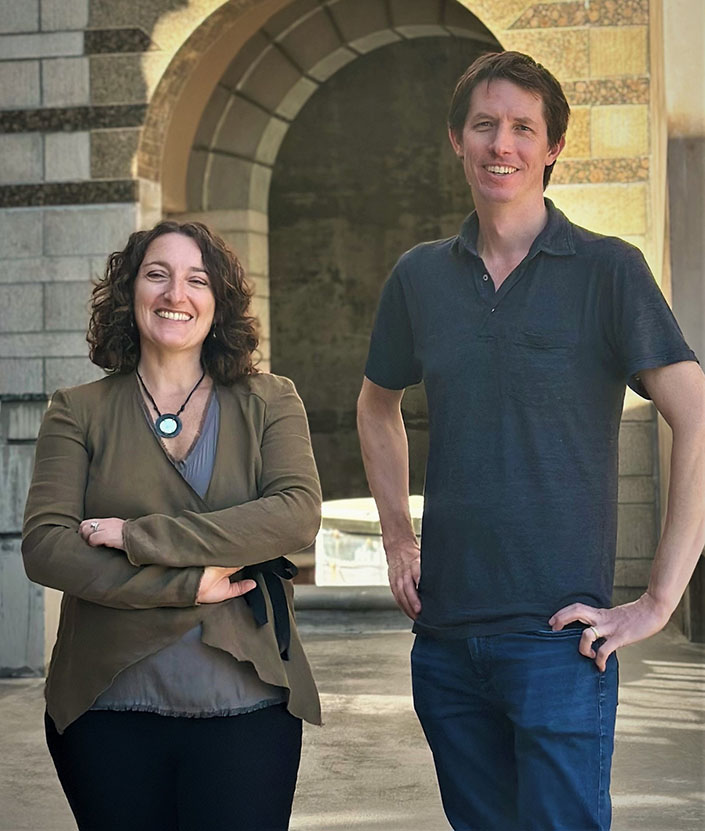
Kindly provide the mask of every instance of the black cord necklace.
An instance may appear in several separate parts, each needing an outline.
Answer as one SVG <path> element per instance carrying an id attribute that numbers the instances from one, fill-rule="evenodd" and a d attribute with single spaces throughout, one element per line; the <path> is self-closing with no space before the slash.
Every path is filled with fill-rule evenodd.
<path id="1" fill-rule="evenodd" d="M 155 429 L 158 435 L 163 438 L 170 438 L 178 436 L 182 429 L 182 423 L 179 417 L 184 410 L 190 399 L 206 375 L 205 368 L 201 376 L 179 409 L 176 414 L 170 413 L 161 413 L 154 399 L 147 388 L 145 383 L 137 369 L 136 372 L 138 378 L 147 396 L 151 402 L 156 412 L 158 417 L 155 425 Z"/>

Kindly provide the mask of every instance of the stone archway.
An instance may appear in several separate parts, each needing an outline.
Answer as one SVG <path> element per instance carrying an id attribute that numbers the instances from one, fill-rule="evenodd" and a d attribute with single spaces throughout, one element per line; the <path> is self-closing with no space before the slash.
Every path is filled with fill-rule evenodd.
<path id="1" fill-rule="evenodd" d="M 196 132 L 189 159 L 186 186 L 186 215 L 205 220 L 227 238 L 243 259 L 256 290 L 255 310 L 261 320 L 263 365 L 269 366 L 268 198 L 272 171 L 282 140 L 305 103 L 338 70 L 362 56 L 391 43 L 422 37 L 464 38 L 472 40 L 478 49 L 496 49 L 499 45 L 489 30 L 457 1 L 422 0 L 414 3 L 377 0 L 337 0 L 333 2 L 295 0 L 265 22 L 237 53 L 213 90 Z"/>

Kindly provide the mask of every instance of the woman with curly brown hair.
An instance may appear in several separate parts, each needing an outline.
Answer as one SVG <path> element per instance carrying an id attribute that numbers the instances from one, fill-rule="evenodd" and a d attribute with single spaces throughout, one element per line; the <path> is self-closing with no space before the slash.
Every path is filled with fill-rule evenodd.
<path id="1" fill-rule="evenodd" d="M 320 724 L 318 696 L 293 620 L 291 578 L 296 570 L 284 556 L 311 543 L 320 519 L 320 491 L 303 407 L 290 380 L 258 372 L 252 361 L 258 340 L 243 268 L 224 242 L 200 224 L 164 221 L 151 230 L 132 234 L 124 250 L 111 255 L 104 278 L 95 286 L 88 337 L 91 360 L 109 373 L 103 380 L 55 393 L 42 425 L 25 518 L 23 553 L 29 578 L 64 592 L 60 627 L 47 678 L 46 739 L 61 782 L 80 829 L 279 831 L 288 827 L 301 749 L 301 719 Z"/>

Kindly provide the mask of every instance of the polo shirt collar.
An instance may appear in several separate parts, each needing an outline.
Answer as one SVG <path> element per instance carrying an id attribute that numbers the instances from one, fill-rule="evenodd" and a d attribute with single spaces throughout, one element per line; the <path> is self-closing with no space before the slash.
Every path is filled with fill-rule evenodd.
<path id="1" fill-rule="evenodd" d="M 545 226 L 533 242 L 529 251 L 528 258 L 535 256 L 539 251 L 558 256 L 566 256 L 575 254 L 575 248 L 571 224 L 562 212 L 557 208 L 549 198 L 543 198 L 549 215 Z M 479 219 L 475 210 L 463 221 L 457 240 L 462 245 L 474 256 L 479 257 L 477 249 L 477 242 L 479 227 Z"/>

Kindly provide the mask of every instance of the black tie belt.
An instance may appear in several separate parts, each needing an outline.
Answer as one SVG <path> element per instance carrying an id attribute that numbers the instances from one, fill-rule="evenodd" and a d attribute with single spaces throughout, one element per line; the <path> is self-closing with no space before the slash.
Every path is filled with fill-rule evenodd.
<path id="1" fill-rule="evenodd" d="M 298 568 L 284 556 L 275 559 L 246 567 L 237 572 L 237 579 L 256 579 L 258 575 L 262 575 L 270 598 L 274 619 L 274 626 L 279 652 L 283 660 L 289 660 L 289 651 L 291 631 L 288 606 L 284 589 L 282 579 L 290 580 L 298 574 Z M 268 619 L 265 596 L 258 582 L 256 587 L 245 594 L 244 598 L 251 610 L 255 621 L 258 626 L 266 625 Z"/>

